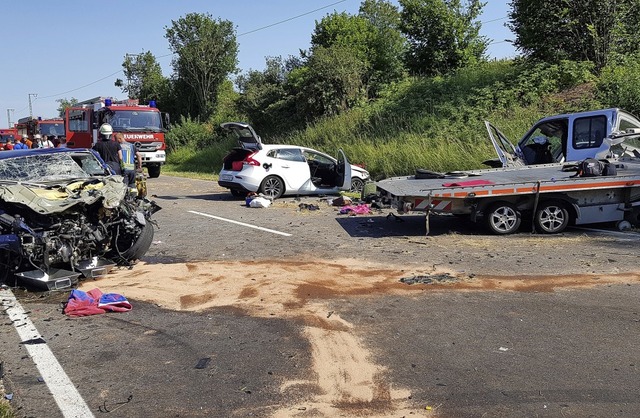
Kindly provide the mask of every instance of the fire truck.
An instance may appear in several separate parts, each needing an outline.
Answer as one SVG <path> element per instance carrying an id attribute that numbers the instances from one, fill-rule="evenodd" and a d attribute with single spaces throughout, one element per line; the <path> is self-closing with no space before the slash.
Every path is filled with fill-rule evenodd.
<path id="1" fill-rule="evenodd" d="M 126 141 L 134 144 L 141 155 L 143 164 L 147 169 L 150 178 L 156 178 L 160 175 L 161 167 L 165 162 L 166 157 L 165 148 L 165 133 L 169 125 L 169 115 L 158 110 L 154 101 L 150 101 L 148 105 L 141 105 L 137 100 L 129 99 L 119 101 L 103 97 L 97 97 L 76 104 L 65 111 L 66 138 L 68 148 L 91 148 L 98 140 L 98 130 L 102 124 L 109 123 L 112 127 L 114 132 L 122 132 Z"/>
<path id="2" fill-rule="evenodd" d="M 5 149 L 4 148 L 5 144 L 7 143 L 8 139 L 12 139 L 10 140 L 15 143 L 15 141 L 18 137 L 18 132 L 16 128 L 8 128 L 6 129 L 0 129 L 0 151 Z"/>
<path id="3" fill-rule="evenodd" d="M 60 118 L 43 119 L 42 117 L 35 118 L 30 116 L 19 119 L 15 126 L 19 136 L 26 135 L 32 140 L 33 140 L 35 134 L 39 134 L 42 136 L 48 136 L 51 141 L 57 146 L 57 141 L 61 138 L 65 136 L 65 132 L 64 119 Z"/>

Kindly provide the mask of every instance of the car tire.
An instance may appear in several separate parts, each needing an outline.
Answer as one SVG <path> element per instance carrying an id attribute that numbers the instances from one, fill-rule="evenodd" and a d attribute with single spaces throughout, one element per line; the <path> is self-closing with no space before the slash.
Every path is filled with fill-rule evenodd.
<path id="1" fill-rule="evenodd" d="M 350 191 L 352 192 L 361 193 L 364 187 L 364 182 L 361 178 L 354 177 L 351 181 L 351 187 Z"/>
<path id="2" fill-rule="evenodd" d="M 280 198 L 284 194 L 285 190 L 284 182 L 280 177 L 271 175 L 266 177 L 262 182 L 259 189 L 260 193 L 268 197 L 275 199 Z"/>
<path id="3" fill-rule="evenodd" d="M 151 166 L 147 167 L 149 177 L 152 178 L 157 178 L 160 176 L 161 170 L 161 166 Z"/>
<path id="4" fill-rule="evenodd" d="M 536 231 L 546 234 L 553 234 L 562 232 L 567 226 L 569 224 L 570 218 L 569 212 L 565 203 L 561 201 L 556 200 L 554 201 L 540 202 L 536 211 L 534 220 Z"/>
<path id="5" fill-rule="evenodd" d="M 511 203 L 502 201 L 504 202 L 496 202 L 488 206 L 484 211 L 484 216 L 483 220 L 486 228 L 492 233 L 498 235 L 504 235 L 513 233 L 517 231 L 521 223 L 521 214 L 517 207 Z"/>
<path id="6" fill-rule="evenodd" d="M 122 251 L 120 255 L 128 261 L 132 261 L 137 260 L 146 254 L 152 243 L 154 235 L 154 229 L 151 223 L 147 222 L 142 228 L 142 230 L 140 234 L 134 243 L 126 251 Z"/>

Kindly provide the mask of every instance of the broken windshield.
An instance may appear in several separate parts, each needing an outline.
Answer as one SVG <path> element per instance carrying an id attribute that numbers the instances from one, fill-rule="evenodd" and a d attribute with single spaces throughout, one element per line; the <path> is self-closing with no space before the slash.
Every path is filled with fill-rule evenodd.
<path id="1" fill-rule="evenodd" d="M 71 153 L 56 153 L 54 154 L 40 154 L 28 155 L 12 158 L 0 159 L 0 181 L 35 182 L 40 182 L 84 178 L 89 178 L 91 174 L 104 174 L 104 170 L 97 159 L 91 155 L 85 154 L 84 158 L 80 158 L 78 162 L 73 158 Z M 87 167 L 88 171 L 83 170 L 80 164 Z"/>

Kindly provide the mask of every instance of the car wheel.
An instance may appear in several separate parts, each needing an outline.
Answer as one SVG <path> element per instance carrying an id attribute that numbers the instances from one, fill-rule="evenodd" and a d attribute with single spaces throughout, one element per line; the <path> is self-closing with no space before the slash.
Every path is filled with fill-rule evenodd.
<path id="1" fill-rule="evenodd" d="M 352 178 L 351 183 L 351 187 L 350 191 L 353 192 L 361 193 L 364 187 L 364 182 L 362 179 L 358 178 Z"/>
<path id="2" fill-rule="evenodd" d="M 550 201 L 548 202 L 542 202 L 536 211 L 535 217 L 534 219 L 536 230 L 542 233 L 548 234 L 561 233 L 566 227 L 568 225 L 570 216 L 565 203 L 560 201 Z"/>
<path id="3" fill-rule="evenodd" d="M 151 245 L 153 240 L 154 234 L 154 229 L 151 223 L 147 222 L 142 228 L 141 232 L 137 238 L 130 247 L 126 250 L 121 252 L 120 255 L 128 261 L 138 260 L 141 257 L 147 252 Z"/>
<path id="4" fill-rule="evenodd" d="M 280 197 L 284 194 L 285 188 L 282 179 L 276 176 L 267 176 L 261 183 L 259 191 L 263 194 L 271 198 L 276 199 Z"/>
<path id="5" fill-rule="evenodd" d="M 506 235 L 514 232 L 519 228 L 521 221 L 521 215 L 516 206 L 508 202 L 497 202 L 490 205 L 484 212 L 484 222 L 489 231 L 498 235 Z"/>
<path id="6" fill-rule="evenodd" d="M 149 166 L 148 168 L 147 166 L 148 173 L 150 178 L 157 178 L 160 176 L 161 170 L 161 166 Z"/>

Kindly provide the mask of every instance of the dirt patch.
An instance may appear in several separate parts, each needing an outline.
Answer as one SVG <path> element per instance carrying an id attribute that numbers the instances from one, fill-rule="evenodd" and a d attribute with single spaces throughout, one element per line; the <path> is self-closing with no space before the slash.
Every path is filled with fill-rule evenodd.
<path id="1" fill-rule="evenodd" d="M 328 308 L 328 300 L 347 296 L 372 297 L 392 294 L 409 296 L 428 291 L 483 291 L 490 290 L 548 292 L 567 287 L 587 287 L 606 284 L 640 282 L 640 274 L 544 276 L 466 276 L 442 269 L 425 271 L 421 269 L 385 264 L 365 263 L 361 260 L 342 259 L 331 262 L 316 260 L 306 262 L 275 260 L 232 262 L 195 262 L 171 264 L 137 264 L 133 270 L 119 270 L 95 281 L 82 282 L 81 287 L 84 291 L 98 286 L 103 292 L 120 293 L 133 300 L 144 300 L 169 309 L 195 311 L 219 307 L 234 307 L 254 316 L 288 318 L 303 323 L 302 332 L 312 347 L 313 371 L 308 380 L 287 382 L 280 388 L 283 393 L 298 387 L 312 385 L 318 387 L 322 395 L 305 401 L 299 405 L 288 406 L 274 412 L 273 417 L 308 416 L 335 416 L 349 414 L 353 416 L 384 417 L 409 415 L 422 417 L 432 412 L 408 408 L 409 391 L 384 382 L 385 368 L 373 362 L 371 354 L 353 330 L 353 326 Z M 401 279 L 409 277 L 445 276 L 452 278 L 445 281 L 435 280 L 429 284 L 404 284 Z"/>

